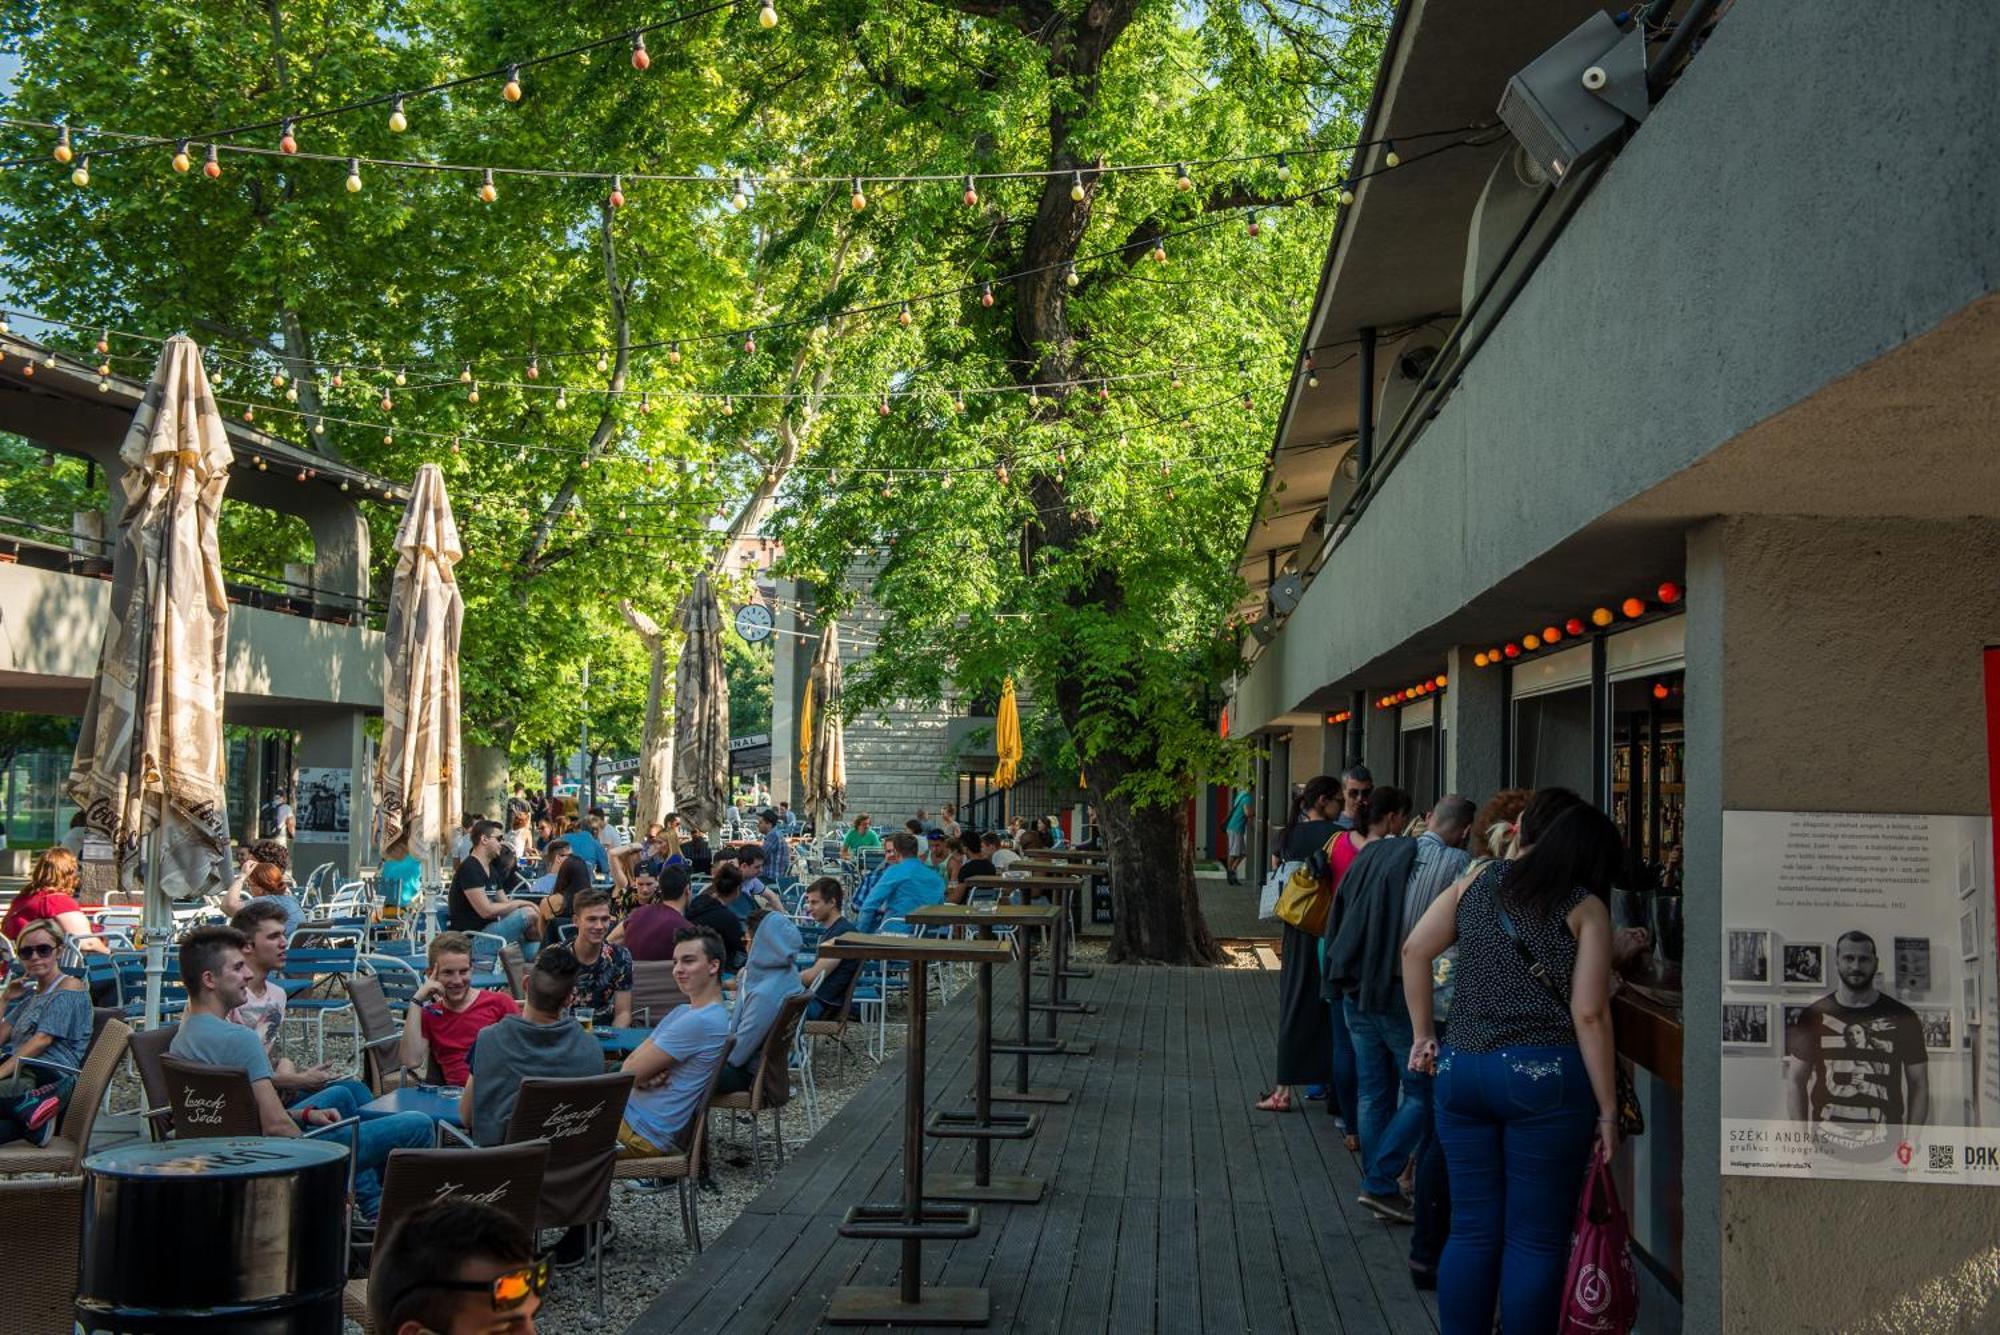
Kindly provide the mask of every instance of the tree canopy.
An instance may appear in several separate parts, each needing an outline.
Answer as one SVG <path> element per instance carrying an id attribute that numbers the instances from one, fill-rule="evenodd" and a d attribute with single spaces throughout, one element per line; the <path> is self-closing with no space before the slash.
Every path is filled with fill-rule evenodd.
<path id="1" fill-rule="evenodd" d="M 769 31 L 750 7 L 701 7 L 652 39 L 642 72 L 623 33 L 672 18 L 625 0 L 568 11 L 518 0 L 312 0 L 241 7 L 48 0 L 0 16 L 0 41 L 22 58 L 7 117 L 67 126 L 91 162 L 87 188 L 48 158 L 54 131 L 17 125 L 3 134 L 19 165 L 0 173 L 0 269 L 24 305 L 69 322 L 54 339 L 81 348 L 102 328 L 191 333 L 207 344 L 222 398 L 287 437 L 400 478 L 424 460 L 444 464 L 465 531 L 467 724 L 475 739 L 566 749 L 577 733 L 581 662 L 592 662 L 592 731 L 636 740 L 645 663 L 617 619 L 620 597 L 663 614 L 733 530 L 771 529 L 784 542 L 783 572 L 811 582 L 836 613 L 856 598 L 843 574 L 868 572 L 866 596 L 886 611 L 879 649 L 851 680 L 850 707 L 1023 683 L 1090 779 L 1118 867 L 1123 956 L 1210 959 L 1185 859 L 1163 858 L 1182 800 L 1234 758 L 1212 728 L 1212 693 L 1237 653 L 1223 628 L 1238 595 L 1234 566 L 1278 408 L 1300 376 L 1299 333 L 1379 54 L 1388 0 L 1262 0 L 1217 8 L 1138 0 L 861 0 L 785 5 Z M 382 103 L 292 126 L 299 155 L 221 153 L 219 177 L 200 170 L 204 134 L 424 87 L 609 37 L 607 45 L 522 71 L 514 102 L 489 78 L 408 100 L 400 133 Z M 368 166 L 350 191 L 347 157 L 624 173 L 617 182 L 499 175 L 485 203 L 478 174 Z M 114 363 L 144 375 L 150 347 L 114 335 Z M 186 173 L 169 161 L 179 136 L 194 140 Z M 372 512 L 380 556 L 396 515 Z M 161 136 L 136 148 L 91 130 Z M 271 147 L 269 127 L 227 141 Z"/>

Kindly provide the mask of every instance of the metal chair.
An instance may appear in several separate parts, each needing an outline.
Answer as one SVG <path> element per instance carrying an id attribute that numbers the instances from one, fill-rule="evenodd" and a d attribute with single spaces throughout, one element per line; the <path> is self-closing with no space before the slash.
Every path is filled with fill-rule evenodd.
<path id="1" fill-rule="evenodd" d="M 516 1000 L 524 1000 L 528 968 L 522 948 L 518 944 L 509 943 L 502 947 L 499 958 L 502 972 L 506 979 L 509 991 Z"/>
<path id="2" fill-rule="evenodd" d="M 295 1019 L 312 1032 L 316 1061 L 325 1061 L 325 1019 L 332 1014 L 351 1013 L 351 1001 L 343 984 L 356 972 L 359 958 L 358 936 L 353 936 L 343 945 L 325 944 L 328 939 L 324 929 L 308 928 L 293 933 L 293 945 L 288 951 L 282 976 L 287 983 L 304 984 L 299 993 L 288 1000 L 285 1017 L 288 1023 Z M 338 979 L 343 985 L 337 995 L 315 995 L 329 979 Z M 302 947 L 298 942 L 321 943 Z"/>
<path id="3" fill-rule="evenodd" d="M 471 986 L 484 990 L 499 990 L 509 987 L 508 978 L 502 970 L 501 953 L 509 943 L 504 937 L 492 933 L 475 931 L 466 933 L 472 948 L 471 963 L 472 969 Z"/>
<path id="4" fill-rule="evenodd" d="M 0 1175 L 35 1173 L 78 1174 L 97 1118 L 117 1068 L 124 1061 L 132 1031 L 122 1018 L 109 1018 L 102 1024 L 75 1075 L 76 1082 L 55 1137 L 42 1147 L 19 1142 L 0 1146 Z M 59 1064 L 40 1059 L 36 1065 L 62 1069 Z"/>
<path id="5" fill-rule="evenodd" d="M 753 1169 L 761 1165 L 761 1141 L 759 1117 L 765 1111 L 772 1112 L 777 1164 L 782 1167 L 785 1155 L 782 1128 L 782 1110 L 792 1099 L 791 1070 L 791 1053 L 803 1015 L 811 999 L 810 994 L 803 991 L 786 1000 L 760 1047 L 756 1077 L 749 1090 L 711 1096 L 711 1106 L 737 1111 L 748 1111 L 751 1115 Z"/>
<path id="6" fill-rule="evenodd" d="M 397 1149 L 390 1152 L 382 1176 L 382 1196 L 373 1243 L 375 1258 L 393 1237 L 399 1222 L 419 1208 L 452 1200 L 476 1201 L 500 1209 L 532 1234 L 550 1147 L 543 1141 L 483 1149 Z M 367 1280 L 350 1280 L 343 1294 L 343 1314 L 369 1329 Z"/>
<path id="7" fill-rule="evenodd" d="M 11 1285 L 6 1306 L 8 1328 L 23 1331 L 57 1331 L 75 1328 L 74 1303 L 79 1285 L 79 1254 L 85 1182 L 80 1175 L 0 1181 L 0 1216 L 14 1221 L 9 1238 L 9 1266 L 17 1281 Z"/>
<path id="8" fill-rule="evenodd" d="M 145 1120 L 150 1138 L 154 1143 L 168 1139 L 172 1132 L 172 1115 L 168 1100 L 168 1080 L 162 1061 L 178 1031 L 179 1024 L 166 1024 L 132 1034 L 128 1042 L 128 1049 L 143 1092 L 144 1102 L 139 1115 Z"/>

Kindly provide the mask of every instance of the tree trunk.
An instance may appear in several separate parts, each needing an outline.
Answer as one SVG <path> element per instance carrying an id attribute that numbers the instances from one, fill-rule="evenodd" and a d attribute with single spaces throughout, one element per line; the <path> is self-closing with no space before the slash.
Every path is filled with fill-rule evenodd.
<path id="1" fill-rule="evenodd" d="M 1175 965 L 1213 965 L 1227 958 L 1215 942 L 1199 906 L 1195 885 L 1184 803 L 1138 807 L 1125 798 L 1102 794 L 1095 803 L 1107 850 L 1114 916 L 1112 937 L 1107 953 L 1108 962 L 1141 962 Z M 1111 780 L 1104 787 L 1113 787 L 1125 767 L 1118 759 L 1103 757 L 1093 761 L 1093 781 Z"/>

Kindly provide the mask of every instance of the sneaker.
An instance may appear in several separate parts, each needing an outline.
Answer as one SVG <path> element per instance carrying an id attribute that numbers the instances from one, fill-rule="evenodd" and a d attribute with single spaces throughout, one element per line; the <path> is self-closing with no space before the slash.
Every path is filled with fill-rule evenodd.
<path id="1" fill-rule="evenodd" d="M 1328 1096 L 1328 1087 L 1322 1083 L 1305 1086 L 1304 1097 L 1310 1101 L 1325 1101 Z"/>
<path id="2" fill-rule="evenodd" d="M 553 1263 L 557 1269 L 567 1269 L 580 1265 L 587 1259 L 589 1252 L 589 1231 L 587 1227 L 579 1225 L 567 1229 L 553 1250 Z"/>
<path id="3" fill-rule="evenodd" d="M 32 1110 L 25 1121 L 25 1128 L 36 1145 L 45 1148 L 53 1139 L 58 1125 L 58 1114 L 61 1109 L 61 1099 L 52 1096 L 45 1099 Z"/>
<path id="4" fill-rule="evenodd" d="M 1359 1203 L 1385 1221 L 1412 1225 L 1414 1221 L 1413 1203 L 1399 1192 L 1391 1195 L 1377 1195 L 1364 1191 L 1357 1198 Z"/>

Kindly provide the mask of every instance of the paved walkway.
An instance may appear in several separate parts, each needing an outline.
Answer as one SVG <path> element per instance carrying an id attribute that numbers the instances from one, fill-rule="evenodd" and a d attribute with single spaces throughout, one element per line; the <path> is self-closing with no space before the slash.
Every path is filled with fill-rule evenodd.
<path id="1" fill-rule="evenodd" d="M 1415 1335 L 1436 1330 L 1435 1305 L 1408 1283 L 1407 1230 L 1382 1224 L 1355 1203 L 1359 1175 L 1319 1103 L 1306 1114 L 1264 1115 L 1249 1106 L 1269 1076 L 1277 977 L 1272 971 L 1102 967 L 1072 990 L 1099 1010 L 1064 1022 L 1064 1035 L 1096 1044 L 1091 1056 L 1036 1059 L 1033 1083 L 1074 1089 L 1071 1104 L 1048 1107 L 1037 1139 L 998 1146 L 995 1172 L 1038 1175 L 1049 1183 L 1040 1204 L 983 1206 L 983 1232 L 971 1241 L 926 1247 L 927 1283 L 984 1285 L 991 1291 L 994 1331 L 1287 1332 Z M 841 1239 L 836 1224 L 851 1203 L 894 1200 L 900 1188 L 900 1057 L 848 1104 L 629 1330 L 644 1333 L 807 1331 L 820 1328 L 829 1293 L 844 1283 L 894 1284 L 897 1245 Z M 970 1087 L 970 991 L 932 1015 L 928 1081 L 933 1104 Z M 933 1140 L 929 1168 L 970 1172 L 971 1143 Z M 994 986 L 1004 1016 L 1014 987 L 1004 971 Z M 1012 1074 L 1010 1059 L 999 1059 L 996 1085 Z"/>

